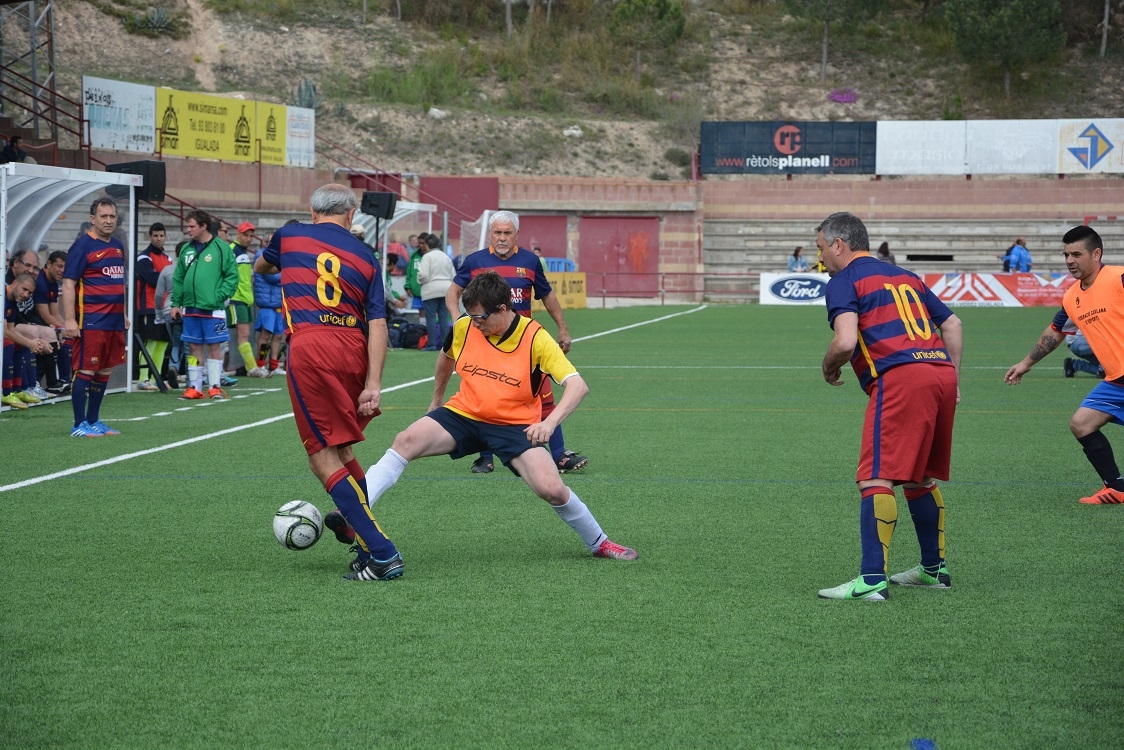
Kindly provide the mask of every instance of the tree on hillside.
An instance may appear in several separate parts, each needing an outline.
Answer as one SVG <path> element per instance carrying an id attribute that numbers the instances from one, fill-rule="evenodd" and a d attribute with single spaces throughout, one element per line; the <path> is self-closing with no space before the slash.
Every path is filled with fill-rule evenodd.
<path id="1" fill-rule="evenodd" d="M 623 41 L 635 50 L 636 70 L 636 79 L 640 78 L 641 53 L 644 49 L 670 46 L 683 35 L 686 25 L 686 16 L 680 0 L 621 0 L 610 15 L 610 30 L 613 37 Z"/>
<path id="2" fill-rule="evenodd" d="M 826 80 L 829 43 L 829 30 L 832 23 L 851 20 L 860 15 L 866 15 L 876 10 L 881 4 L 881 0 L 786 0 L 788 8 L 796 15 L 823 23 L 822 50 L 820 81 Z"/>
<path id="3" fill-rule="evenodd" d="M 1057 0 L 948 0 L 943 7 L 954 33 L 959 54 L 966 62 L 997 66 L 1003 70 L 1005 97 L 1010 100 L 1011 76 L 1022 71 L 1033 62 L 1050 57 L 1061 49 L 1067 39 L 1059 23 L 1059 8 Z"/>

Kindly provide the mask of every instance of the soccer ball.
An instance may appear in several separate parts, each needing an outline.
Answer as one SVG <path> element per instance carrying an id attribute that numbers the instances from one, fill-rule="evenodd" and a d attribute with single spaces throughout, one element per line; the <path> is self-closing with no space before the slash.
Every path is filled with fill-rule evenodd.
<path id="1" fill-rule="evenodd" d="M 310 503 L 300 500 L 293 500 L 281 506 L 276 513 L 273 522 L 273 530 L 279 543 L 290 550 L 303 550 L 309 548 L 318 541 L 323 531 L 323 522 L 321 514 L 317 508 Z"/>

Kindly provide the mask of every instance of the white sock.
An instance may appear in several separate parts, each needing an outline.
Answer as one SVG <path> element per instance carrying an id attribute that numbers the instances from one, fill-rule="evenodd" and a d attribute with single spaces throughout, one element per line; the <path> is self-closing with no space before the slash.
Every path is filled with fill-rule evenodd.
<path id="1" fill-rule="evenodd" d="M 201 391 L 202 387 L 203 367 L 198 365 L 189 365 L 188 369 L 189 381 L 192 387 Z"/>
<path id="2" fill-rule="evenodd" d="M 388 449 L 382 458 L 374 465 L 369 468 L 366 473 L 366 479 L 368 491 L 368 506 L 374 506 L 378 499 L 398 481 L 409 462 L 393 449 Z"/>
<path id="3" fill-rule="evenodd" d="M 222 369 L 222 359 L 207 359 L 206 364 L 209 382 L 211 388 L 215 388 L 220 387 L 221 383 Z"/>
<path id="4" fill-rule="evenodd" d="M 561 506 L 552 506 L 559 517 L 574 529 L 581 537 L 589 550 L 593 553 L 606 537 L 598 523 L 584 503 L 570 490 L 569 500 Z"/>

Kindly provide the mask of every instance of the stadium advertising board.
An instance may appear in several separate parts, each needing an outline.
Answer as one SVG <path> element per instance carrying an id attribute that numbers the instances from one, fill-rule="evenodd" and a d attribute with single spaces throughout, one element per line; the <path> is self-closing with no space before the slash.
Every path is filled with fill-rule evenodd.
<path id="1" fill-rule="evenodd" d="M 290 166 L 311 167 L 315 166 L 315 110 L 306 108 L 287 107 L 287 119 L 285 149 L 286 159 L 285 163 Z"/>
<path id="2" fill-rule="evenodd" d="M 702 172 L 714 174 L 874 174 L 876 164 L 876 142 L 877 124 L 873 122 L 703 122 L 701 128 L 700 167 Z"/>
<path id="3" fill-rule="evenodd" d="M 547 278 L 551 285 L 554 293 L 563 309 L 583 309 L 587 307 L 586 283 L 586 274 L 582 272 L 563 272 L 559 273 L 547 272 Z M 546 311 L 545 305 L 539 299 L 532 299 L 532 311 Z"/>
<path id="4" fill-rule="evenodd" d="M 235 161 L 256 161 L 257 157 L 254 139 L 256 128 L 256 107 L 254 102 L 164 88 L 157 89 L 157 114 L 160 151 L 165 154 Z"/>
<path id="5" fill-rule="evenodd" d="M 1087 119 L 1083 120 L 1059 120 L 1058 167 L 1058 173 L 1124 173 L 1124 119 Z"/>
<path id="6" fill-rule="evenodd" d="M 1060 307 L 1065 291 L 1076 281 L 1068 274 L 1044 274 L 1028 273 L 996 274 L 950 273 L 946 274 L 923 274 L 922 278 L 932 291 L 948 306 L 993 307 Z"/>
<path id="7" fill-rule="evenodd" d="M 1055 173 L 1057 167 L 1058 120 L 999 120 L 991 121 L 977 120 L 967 122 L 967 160 L 966 169 L 969 174 L 1043 174 Z"/>
<path id="8" fill-rule="evenodd" d="M 155 151 L 155 125 L 156 91 L 154 87 L 87 76 L 82 77 L 83 94 L 82 99 L 85 116 L 88 120 L 90 144 L 93 148 L 151 153 Z"/>
<path id="9" fill-rule="evenodd" d="M 829 278 L 828 274 L 806 273 L 763 273 L 760 278 L 759 303 L 764 304 L 787 305 L 825 305 L 826 286 Z"/>
<path id="10" fill-rule="evenodd" d="M 269 164 L 286 165 L 287 161 L 286 141 L 287 137 L 287 106 L 262 102 L 255 103 L 257 113 L 255 139 L 254 147 L 251 152 L 255 152 L 260 144 L 262 162 Z"/>
<path id="11" fill-rule="evenodd" d="M 877 146 L 876 173 L 882 175 L 961 175 L 966 173 L 966 121 L 888 121 L 877 123 Z"/>

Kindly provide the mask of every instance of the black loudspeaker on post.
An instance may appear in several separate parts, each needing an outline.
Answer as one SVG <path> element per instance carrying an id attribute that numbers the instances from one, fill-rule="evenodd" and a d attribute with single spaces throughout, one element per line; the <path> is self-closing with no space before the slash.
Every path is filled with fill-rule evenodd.
<path id="1" fill-rule="evenodd" d="M 362 198 L 361 211 L 378 219 L 387 220 L 393 218 L 398 197 L 396 193 L 388 192 L 365 191 Z"/>
<path id="2" fill-rule="evenodd" d="M 145 161 L 126 162 L 106 165 L 106 172 L 130 174 L 143 176 L 144 184 L 135 190 L 137 199 L 155 202 L 159 202 L 165 200 L 166 176 L 165 163 L 157 160 L 143 160 Z"/>

